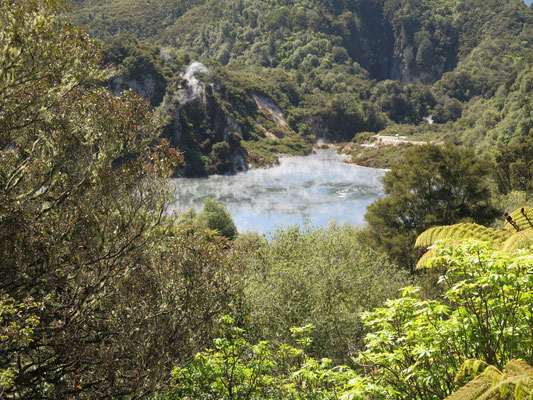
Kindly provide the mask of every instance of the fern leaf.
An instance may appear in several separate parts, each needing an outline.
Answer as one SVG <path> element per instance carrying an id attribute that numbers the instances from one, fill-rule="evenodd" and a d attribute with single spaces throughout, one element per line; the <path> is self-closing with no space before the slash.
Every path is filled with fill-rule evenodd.
<path id="1" fill-rule="evenodd" d="M 533 367 L 526 362 L 522 360 L 516 360 L 516 359 L 508 362 L 503 370 L 508 373 L 512 373 L 514 375 L 524 375 L 533 377 Z"/>
<path id="2" fill-rule="evenodd" d="M 435 248 L 431 248 L 425 253 L 422 256 L 418 261 L 415 267 L 415 269 L 420 269 L 429 267 L 428 266 L 428 262 L 429 260 L 437 255 L 437 252 Z"/>
<path id="3" fill-rule="evenodd" d="M 509 237 L 509 238 L 505 240 L 501 247 L 503 251 L 512 251 L 520 249 L 528 248 L 533 246 L 533 229 L 521 230 L 523 231 L 516 232 Z"/>
<path id="4" fill-rule="evenodd" d="M 472 373 L 477 374 L 478 368 L 482 365 L 487 366 L 483 373 L 472 380 L 444 400 L 493 400 L 511 397 L 516 400 L 529 399 L 533 399 L 533 367 L 522 360 L 512 360 L 508 362 L 503 371 L 498 370 L 496 367 L 488 365 L 482 361 L 478 360 L 466 360 L 456 378 L 456 381 L 467 374 Z"/>
<path id="5" fill-rule="evenodd" d="M 502 243 L 509 237 L 510 233 L 506 231 L 500 231 L 473 223 L 460 223 L 452 225 L 434 227 L 427 230 L 418 237 L 415 243 L 415 247 L 429 247 L 439 240 L 450 239 L 458 240 L 469 239 L 473 239 L 481 241 L 492 242 L 496 244 Z"/>
<path id="6" fill-rule="evenodd" d="M 445 400 L 475 400 L 480 398 L 490 387 L 490 386 L 486 381 L 484 376 L 480 375 L 463 386 L 460 389 L 444 399 Z"/>
<path id="7" fill-rule="evenodd" d="M 457 382 L 465 376 L 468 375 L 472 374 L 474 375 L 478 375 L 479 368 L 482 366 L 486 367 L 490 365 L 481 360 L 475 359 L 469 359 L 465 361 L 464 362 L 460 370 L 455 379 L 455 382 Z"/>
<path id="8" fill-rule="evenodd" d="M 509 377 L 503 374 L 504 378 L 492 376 L 494 380 L 490 388 L 483 393 L 477 400 L 487 400 L 503 398 L 507 398 L 506 396 L 510 393 L 512 388 L 515 387 L 512 391 L 514 394 L 513 398 L 521 397 L 525 395 L 530 395 L 533 387 L 533 380 L 531 377 L 523 376 L 513 376 Z"/>

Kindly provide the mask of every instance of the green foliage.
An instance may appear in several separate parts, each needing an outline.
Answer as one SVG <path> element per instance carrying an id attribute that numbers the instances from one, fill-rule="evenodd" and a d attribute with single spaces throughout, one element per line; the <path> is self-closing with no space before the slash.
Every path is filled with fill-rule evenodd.
<path id="1" fill-rule="evenodd" d="M 533 208 L 529 207 L 523 207 L 510 214 L 506 213 L 505 230 L 494 229 L 471 223 L 462 223 L 451 225 L 434 227 L 427 230 L 418 236 L 414 246 L 416 247 L 427 248 L 442 240 L 449 240 L 455 242 L 460 242 L 467 239 L 476 240 L 490 243 L 496 248 L 508 252 L 514 252 L 519 249 L 524 249 L 529 252 L 533 247 L 533 222 L 528 215 L 533 215 Z M 431 248 L 418 262 L 416 268 L 426 267 L 428 260 L 437 253 Z"/>
<path id="2" fill-rule="evenodd" d="M 513 39 L 502 39 L 488 40 L 469 56 L 468 60 L 450 75 L 469 76 L 468 81 L 457 84 L 457 89 L 448 92 L 442 99 L 447 103 L 446 96 L 455 97 L 456 101 L 464 101 L 462 115 L 454 128 L 456 137 L 464 144 L 490 156 L 493 149 L 509 145 L 517 138 L 529 136 L 532 130 L 530 107 L 532 99 L 531 82 L 532 77 L 531 62 L 531 32 L 526 30 Z M 512 148 L 511 152 L 504 151 L 496 157 L 501 166 L 499 181 L 501 191 L 506 192 L 512 188 L 511 184 L 517 187 L 527 185 L 526 181 L 511 183 L 512 171 L 509 170 L 511 164 L 516 161 L 526 162 L 515 166 L 524 169 L 521 173 L 527 173 L 528 157 L 527 149 L 528 138 L 523 138 Z M 440 91 L 439 82 L 435 86 L 436 92 Z M 520 150 L 520 142 L 524 145 L 524 150 Z M 446 74 L 441 81 L 447 79 Z M 520 179 L 517 174 L 514 179 Z M 436 118 L 436 122 L 442 122 Z"/>
<path id="3" fill-rule="evenodd" d="M 109 84 L 115 92 L 119 93 L 123 90 L 128 89 L 127 85 L 123 83 L 119 85 L 119 80 L 127 82 L 132 86 L 146 98 L 148 98 L 153 106 L 159 105 L 162 101 L 167 88 L 167 82 L 164 75 L 163 62 L 157 47 L 143 43 L 139 43 L 135 38 L 125 35 L 120 35 L 105 42 L 103 46 L 103 61 L 107 64 L 112 64 L 118 68 L 117 74 Z"/>
<path id="4" fill-rule="evenodd" d="M 26 349 L 33 340 L 34 330 L 39 324 L 39 319 L 37 315 L 38 310 L 41 305 L 29 298 L 22 302 L 18 303 L 12 298 L 5 295 L 0 298 L 0 355 L 3 359 L 9 357 L 9 354 L 20 349 Z M 17 373 L 16 368 L 8 366 L 6 369 L 3 365 L 0 369 L 0 394 L 9 393 L 11 388 L 14 386 Z"/>
<path id="5" fill-rule="evenodd" d="M 225 209 L 223 205 L 210 198 L 206 198 L 204 201 L 202 210 L 197 212 L 192 208 L 184 212 L 178 214 L 174 222 L 174 226 L 180 230 L 179 226 L 184 227 L 198 228 L 209 233 L 211 232 L 230 240 L 234 239 L 237 233 L 236 228 L 230 214 Z"/>
<path id="6" fill-rule="evenodd" d="M 237 127 L 245 142 L 242 148 L 229 143 L 234 153 L 242 155 L 250 165 L 271 165 L 276 162 L 275 152 L 305 153 L 316 136 L 344 141 L 363 131 L 377 132 L 393 122 L 415 124 L 427 133 L 435 130 L 420 122 L 430 116 L 447 138 L 472 148 L 485 157 L 519 137 L 528 135 L 533 126 L 530 113 L 532 64 L 531 51 L 533 12 L 519 1 L 475 1 L 458 3 L 451 0 L 436 0 L 401 2 L 396 0 L 347 2 L 307 0 L 273 1 L 247 0 L 198 0 L 162 1 L 149 6 L 142 0 L 118 0 L 112 2 L 77 0 L 73 20 L 87 27 L 93 35 L 106 38 L 110 58 L 117 61 L 122 71 L 142 78 L 122 83 L 148 96 L 153 104 L 159 104 L 164 81 L 157 78 L 164 76 L 167 83 L 167 103 L 160 109 L 170 122 L 165 132 L 186 155 L 187 165 L 183 173 L 190 175 L 226 172 L 230 165 L 223 159 L 219 164 L 210 146 L 226 141 L 225 136 Z M 206 103 L 195 110 L 176 110 L 176 92 L 180 90 L 180 73 L 192 59 L 204 60 L 214 72 L 214 92 L 205 96 Z M 269 96 L 283 111 L 288 127 L 273 126 L 273 120 L 264 121 L 252 101 L 254 93 Z M 520 178 L 528 164 L 514 163 L 516 185 L 527 186 L 528 179 Z M 157 96 L 139 85 L 147 76 L 155 77 Z M 124 33 L 167 47 L 161 48 L 127 38 Z M 270 133 L 287 143 L 268 143 Z M 502 184 L 508 186 L 510 174 L 504 171 Z"/>
<path id="7" fill-rule="evenodd" d="M 301 400 L 306 399 L 329 400 L 339 400 L 377 398 L 381 398 L 384 394 L 382 389 L 368 382 L 347 367 L 332 367 L 329 359 L 318 360 L 308 356 L 304 350 L 310 339 L 305 336 L 313 329 L 311 325 L 301 328 L 292 328 L 292 337 L 297 347 L 286 344 L 274 346 L 264 341 L 252 344 L 246 340 L 243 329 L 235 327 L 231 318 L 226 317 L 223 322 L 228 325 L 220 333 L 224 335 L 215 340 L 213 348 L 197 354 L 194 359 L 187 367 L 173 369 L 171 389 L 164 399 L 235 399 L 246 400 L 273 399 Z"/>
<path id="8" fill-rule="evenodd" d="M 476 158 L 472 151 L 450 146 L 423 145 L 410 148 L 404 153 L 403 162 L 394 166 L 383 178 L 384 190 L 388 196 L 378 200 L 369 206 L 365 218 L 369 226 L 361 235 L 365 243 L 385 253 L 401 266 L 412 268 L 416 262 L 416 253 L 408 247 L 413 245 L 417 236 L 431 226 L 448 224 L 464 220 L 473 219 L 481 223 L 490 222 L 495 215 L 495 210 L 489 204 L 490 191 L 485 177 L 489 171 L 489 164 Z"/>
<path id="9" fill-rule="evenodd" d="M 220 235 L 232 240 L 237 233 L 237 231 L 230 214 L 227 212 L 222 204 L 218 204 L 214 199 L 206 198 L 203 204 L 203 208 L 194 218 L 194 224 L 199 227 L 205 229 L 216 230 Z"/>
<path id="10" fill-rule="evenodd" d="M 441 283 L 446 286 L 445 303 L 421 299 L 410 288 L 398 299 L 366 315 L 366 328 L 360 321 L 361 313 L 379 305 L 407 281 L 406 274 L 360 243 L 358 235 L 405 266 L 412 266 L 414 237 L 431 226 L 464 222 L 488 223 L 493 215 L 485 177 L 491 169 L 470 151 L 428 145 L 407 150 L 403 165 L 394 166 L 384 181 L 387 196 L 370 207 L 366 234 L 344 226 L 310 232 L 291 229 L 275 234 L 271 243 L 247 237 L 232 243 L 236 229 L 224 207 L 206 199 L 203 211 L 183 214 L 178 221 L 164 216 L 170 195 L 164 181 L 183 160 L 160 139 L 161 132 L 184 151 L 192 173 L 228 172 L 235 155 L 255 163 L 275 162 L 274 152 L 305 153 L 319 134 L 343 141 L 358 133 L 391 129 L 452 138 L 489 156 L 495 147 L 510 146 L 496 154 L 498 184 L 502 193 L 530 193 L 531 77 L 531 11 L 516 1 L 323 1 L 195 0 L 154 2 L 131 0 L 76 0 L 76 19 L 104 37 L 126 32 L 182 49 L 162 48 L 120 35 L 104 44 L 104 60 L 115 65 L 123 82 L 116 92 L 129 87 L 149 98 L 162 122 L 153 116 L 145 102 L 129 90 L 115 97 L 100 87 L 117 81 L 101 66 L 101 46 L 65 21 L 62 2 L 51 0 L 0 0 L 0 337 L 0 398 L 127 398 L 156 396 L 167 383 L 170 369 L 176 367 L 171 398 L 223 398 L 344 399 L 383 398 L 442 399 L 463 383 L 451 381 L 466 357 L 478 358 L 499 368 L 517 357 L 532 363 L 532 255 L 515 249 L 528 244 L 529 228 L 513 234 L 498 253 L 487 243 L 464 243 L 432 252 L 434 265 L 447 269 Z M 200 76 L 199 95 L 188 98 L 189 85 L 179 75 L 199 55 L 226 65 L 206 62 L 211 72 Z M 237 314 L 251 336 L 271 339 L 252 345 L 238 328 L 229 327 L 218 340 L 211 342 L 217 316 L 230 312 Z M 367 331 L 366 348 L 357 359 L 369 374 L 366 378 L 308 354 L 348 361 Z M 441 234 L 493 238 L 494 233 L 473 225 L 458 225 L 429 233 L 428 244 Z M 287 346 L 290 326 L 312 324 L 318 327 L 307 337 L 307 328 L 293 329 L 297 346 Z M 494 371 L 500 389 L 509 390 L 515 382 Z M 392 77 L 408 82 L 441 80 L 432 88 L 419 84 L 399 85 Z M 417 124 L 430 113 L 437 124 L 390 125 L 394 122 Z M 510 215 L 522 229 L 529 223 L 523 213 Z"/>
<path id="11" fill-rule="evenodd" d="M 379 80 L 399 76 L 419 76 L 424 81 L 433 81 L 439 78 L 439 71 L 453 69 L 459 60 L 465 59 L 473 49 L 481 43 L 502 36 L 502 30 L 510 37 L 520 34 L 521 24 L 530 18 L 529 10 L 518 2 L 478 1 L 458 4 L 452 1 L 425 1 L 404 3 L 393 0 L 378 3 L 370 1 L 350 2 L 299 0 L 284 1 L 230 0 L 222 3 L 211 0 L 183 0 L 176 2 L 165 0 L 149 7 L 140 0 L 122 0 L 110 3 L 90 0 L 76 0 L 77 9 L 74 16 L 76 23 L 87 26 L 90 33 L 103 37 L 128 32 L 138 37 L 185 49 L 204 58 L 220 58 L 224 63 L 297 69 L 307 72 L 317 66 L 340 65 L 356 61 Z M 514 27 L 509 21 L 521 21 Z"/>
<path id="12" fill-rule="evenodd" d="M 100 66 L 100 46 L 64 20 L 62 1 L 0 1 L 0 86 L 0 285 L 0 396 L 5 399 L 54 398 L 119 398 L 151 395 L 166 381 L 171 367 L 182 362 L 207 344 L 214 319 L 220 314 L 229 312 L 241 289 L 238 278 L 243 265 L 238 255 L 222 240 L 198 233 L 176 231 L 164 216 L 169 197 L 166 181 L 181 158 L 158 138 L 160 130 L 145 101 L 128 90 L 116 98 L 100 86 L 109 75 Z"/>
<path id="13" fill-rule="evenodd" d="M 457 241 L 468 239 L 491 242 L 500 245 L 510 236 L 508 232 L 485 227 L 474 223 L 460 223 L 452 225 L 434 227 L 427 230 L 418 236 L 414 246 L 417 247 L 430 247 L 440 240 L 450 239 Z"/>
<path id="14" fill-rule="evenodd" d="M 412 84 L 403 86 L 397 81 L 386 80 L 377 83 L 372 89 L 372 99 L 379 107 L 382 111 L 386 113 L 392 121 L 399 123 L 403 122 L 408 123 L 419 123 L 437 103 L 429 87 L 421 84 Z"/>
<path id="15" fill-rule="evenodd" d="M 301 230 L 297 227 L 277 231 L 268 245 L 264 245 L 250 254 L 250 270 L 245 292 L 249 305 L 249 317 L 250 333 L 260 338 L 286 339 L 290 327 L 312 324 L 316 327 L 312 333 L 313 343 L 309 350 L 320 357 L 326 356 L 342 363 L 350 362 L 349 355 L 361 346 L 361 341 L 364 331 L 359 314 L 381 304 L 385 299 L 395 297 L 399 288 L 409 283 L 406 273 L 399 271 L 382 257 L 360 244 L 357 238 L 357 229 L 350 227 L 331 226 L 327 229 Z"/>
<path id="16" fill-rule="evenodd" d="M 230 145 L 226 142 L 218 142 L 212 146 L 212 150 L 210 156 L 211 162 L 215 171 L 222 173 L 227 171 L 231 171 L 232 164 L 231 159 L 231 149 Z"/>
<path id="17" fill-rule="evenodd" d="M 439 257 L 432 262 L 447 266 L 447 270 L 441 281 L 447 288 L 445 295 L 446 303 L 421 300 L 414 288 L 406 288 L 401 299 L 387 301 L 386 307 L 364 314 L 364 322 L 371 330 L 365 340 L 367 347 L 360 355 L 358 359 L 372 374 L 373 381 L 386 387 L 394 398 L 427 399 L 442 399 L 457 389 L 458 382 L 454 383 L 454 377 L 468 358 L 476 358 L 500 368 L 513 359 L 518 358 L 531 362 L 533 345 L 531 308 L 533 282 L 530 272 L 533 262 L 531 255 L 514 255 L 496 251 L 486 244 L 468 242 L 459 246 L 439 248 Z"/>
<path id="18" fill-rule="evenodd" d="M 533 194 L 533 134 L 525 137 L 520 137 L 496 154 L 497 170 L 497 177 L 499 188 L 502 193 L 507 193 L 513 190 L 523 191 L 529 194 Z"/>

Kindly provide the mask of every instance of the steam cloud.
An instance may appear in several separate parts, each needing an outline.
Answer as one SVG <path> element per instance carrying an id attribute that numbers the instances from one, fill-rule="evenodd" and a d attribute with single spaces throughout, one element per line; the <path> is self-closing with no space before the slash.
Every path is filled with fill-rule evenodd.
<path id="1" fill-rule="evenodd" d="M 175 188 L 176 200 L 171 206 L 171 211 L 184 211 L 191 207 L 200 209 L 205 198 L 210 197 L 225 205 L 233 217 L 239 232 L 254 231 L 265 233 L 273 231 L 275 227 L 307 223 L 313 226 L 326 226 L 330 220 L 344 221 L 357 225 L 363 225 L 363 217 L 367 206 L 383 194 L 381 181 L 384 171 L 343 163 L 334 150 L 317 150 L 316 154 L 305 157 L 281 157 L 279 165 L 269 169 L 252 170 L 232 176 L 215 175 L 208 178 L 190 179 L 178 179 L 171 181 Z"/>

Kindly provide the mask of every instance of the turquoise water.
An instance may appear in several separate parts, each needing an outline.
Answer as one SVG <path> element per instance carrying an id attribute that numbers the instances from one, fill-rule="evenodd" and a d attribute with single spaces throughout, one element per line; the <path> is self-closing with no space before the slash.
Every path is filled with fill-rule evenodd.
<path id="1" fill-rule="evenodd" d="M 344 163 L 334 150 L 326 149 L 304 157 L 281 157 L 279 165 L 268 169 L 256 169 L 230 176 L 211 176 L 207 178 L 177 179 L 172 181 L 176 199 L 171 205 L 170 211 L 184 211 L 191 207 L 201 209 L 203 201 L 206 197 L 210 197 L 225 205 L 232 216 L 239 232 L 255 231 L 261 233 L 273 232 L 275 228 L 294 224 L 324 227 L 333 219 L 339 223 L 346 222 L 356 225 L 362 225 L 366 207 L 383 194 L 381 181 L 384 171 Z"/>

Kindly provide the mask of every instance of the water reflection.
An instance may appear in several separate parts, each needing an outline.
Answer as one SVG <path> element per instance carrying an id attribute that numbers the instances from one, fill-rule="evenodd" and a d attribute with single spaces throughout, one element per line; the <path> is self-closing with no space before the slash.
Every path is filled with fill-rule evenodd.
<path id="1" fill-rule="evenodd" d="M 381 178 L 385 172 L 343 163 L 334 150 L 317 150 L 316 154 L 305 157 L 285 157 L 280 159 L 280 165 L 269 169 L 253 170 L 231 176 L 212 176 L 208 178 L 190 179 L 178 179 L 171 181 L 175 188 L 176 200 L 171 206 L 171 211 L 178 210 L 183 211 L 191 207 L 200 209 L 205 198 L 210 197 L 225 205 L 233 217 L 239 232 L 254 231 L 265 233 L 274 230 L 276 226 L 284 226 L 296 224 L 310 224 L 314 226 L 326 226 L 331 220 L 344 221 L 357 225 L 362 225 L 366 207 L 382 194 Z"/>

